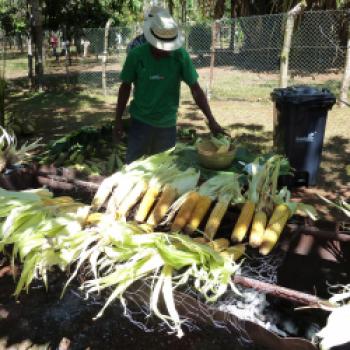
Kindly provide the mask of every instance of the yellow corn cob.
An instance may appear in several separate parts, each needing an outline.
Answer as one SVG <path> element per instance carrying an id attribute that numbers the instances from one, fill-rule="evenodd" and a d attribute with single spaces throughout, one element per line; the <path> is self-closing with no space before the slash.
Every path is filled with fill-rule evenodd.
<path id="1" fill-rule="evenodd" d="M 245 251 L 245 244 L 237 244 L 239 245 L 231 246 L 219 254 L 223 256 L 229 258 L 235 261 L 236 261 L 242 257 L 244 255 Z"/>
<path id="2" fill-rule="evenodd" d="M 143 195 L 146 192 L 147 188 L 147 184 L 144 180 L 140 180 L 133 188 L 129 194 L 125 197 L 123 201 L 122 201 L 118 210 L 118 213 L 122 216 L 126 216 L 129 211 L 137 202 Z"/>
<path id="3" fill-rule="evenodd" d="M 164 189 L 154 209 L 151 213 L 147 221 L 148 224 L 153 225 L 157 225 L 166 214 L 171 205 L 175 200 L 177 196 L 177 190 L 171 186 L 169 185 L 165 185 Z"/>
<path id="4" fill-rule="evenodd" d="M 154 203 L 160 192 L 160 187 L 149 187 L 146 192 L 142 200 L 135 216 L 135 220 L 139 222 L 143 222 L 146 218 Z"/>
<path id="5" fill-rule="evenodd" d="M 60 196 L 58 197 L 54 197 L 53 200 L 57 203 L 61 203 L 63 204 L 68 203 L 72 203 L 76 201 L 71 197 L 69 196 Z"/>
<path id="6" fill-rule="evenodd" d="M 48 190 L 48 189 L 43 188 L 39 188 L 37 189 L 33 189 L 23 190 L 23 192 L 27 193 L 31 193 L 35 194 L 40 197 L 40 199 L 54 198 L 53 197 L 53 193 Z"/>
<path id="7" fill-rule="evenodd" d="M 54 199 L 50 198 L 46 198 L 44 199 L 43 197 L 42 202 L 44 205 L 45 206 L 53 206 L 57 204 Z"/>
<path id="8" fill-rule="evenodd" d="M 218 238 L 220 239 L 216 239 L 207 243 L 209 247 L 210 246 L 214 250 L 218 252 L 220 252 L 227 249 L 229 247 L 230 243 L 228 239 L 224 238 Z"/>
<path id="9" fill-rule="evenodd" d="M 182 229 L 187 223 L 190 219 L 196 205 L 200 197 L 198 193 L 194 191 L 189 193 L 186 199 L 180 208 L 178 213 L 177 214 L 171 227 L 172 232 L 173 231 L 178 231 Z"/>
<path id="10" fill-rule="evenodd" d="M 236 223 L 231 236 L 231 240 L 241 242 L 244 238 L 248 230 L 252 220 L 254 213 L 255 208 L 255 204 L 251 201 L 247 201 L 244 205 L 242 209 L 238 219 Z"/>
<path id="11" fill-rule="evenodd" d="M 84 224 L 89 225 L 99 223 L 104 215 L 103 213 L 90 213 L 85 220 Z"/>
<path id="12" fill-rule="evenodd" d="M 263 236 L 263 240 L 259 250 L 261 254 L 265 255 L 269 254 L 277 242 L 284 228 L 286 223 L 290 216 L 290 211 L 287 205 L 281 204 L 276 206 L 270 219 L 266 229 Z"/>
<path id="13" fill-rule="evenodd" d="M 153 227 L 151 225 L 144 223 L 143 224 L 139 224 L 140 229 L 146 233 L 152 233 L 153 231 Z"/>
<path id="14" fill-rule="evenodd" d="M 205 236 L 210 240 L 212 240 L 217 232 L 217 231 L 224 216 L 228 208 L 228 203 L 226 202 L 222 202 L 218 201 L 215 206 L 211 213 L 206 225 L 204 232 L 205 232 Z"/>
<path id="15" fill-rule="evenodd" d="M 206 244 L 209 242 L 203 237 L 196 237 L 192 239 L 194 240 L 192 241 L 198 242 L 196 243 Z"/>
<path id="16" fill-rule="evenodd" d="M 249 243 L 250 245 L 255 248 L 260 246 L 262 242 L 264 233 L 265 231 L 267 220 L 267 216 L 265 212 L 261 211 L 258 211 L 254 216 L 251 233 L 250 232 Z"/>
<path id="17" fill-rule="evenodd" d="M 190 218 L 189 222 L 186 227 L 186 231 L 187 233 L 191 233 L 197 229 L 205 216 L 211 205 L 212 201 L 211 197 L 205 196 L 200 196 L 192 213 L 191 220 Z"/>

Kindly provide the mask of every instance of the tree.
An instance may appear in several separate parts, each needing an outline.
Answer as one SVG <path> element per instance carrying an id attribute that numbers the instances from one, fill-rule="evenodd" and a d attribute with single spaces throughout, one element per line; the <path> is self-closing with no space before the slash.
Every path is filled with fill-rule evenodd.
<path id="1" fill-rule="evenodd" d="M 30 24 L 30 30 L 32 42 L 35 46 L 34 56 L 35 58 L 35 69 L 36 85 L 40 92 L 43 88 L 43 72 L 44 74 L 43 67 L 43 23 L 42 4 L 40 0 L 28 0 L 28 9 Z"/>

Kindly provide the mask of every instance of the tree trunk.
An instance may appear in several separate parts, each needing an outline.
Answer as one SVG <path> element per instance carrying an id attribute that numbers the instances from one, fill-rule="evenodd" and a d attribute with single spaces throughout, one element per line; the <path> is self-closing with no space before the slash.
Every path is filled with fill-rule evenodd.
<path id="1" fill-rule="evenodd" d="M 113 19 L 111 17 L 107 22 L 105 26 L 104 41 L 104 50 L 102 58 L 102 86 L 104 94 L 105 95 L 107 95 L 107 90 L 106 73 L 107 67 L 108 47 L 108 42 L 110 27 L 112 23 Z"/>
<path id="2" fill-rule="evenodd" d="M 172 16 L 173 15 L 174 3 L 174 1 L 172 0 L 168 0 L 168 6 L 169 12 Z"/>
<path id="3" fill-rule="evenodd" d="M 230 15 L 231 21 L 230 40 L 229 48 L 232 50 L 234 50 L 235 42 L 236 22 L 237 16 L 237 9 L 238 3 L 237 5 L 237 0 L 231 0 L 231 7 L 230 12 L 231 10 L 231 17 Z"/>
<path id="4" fill-rule="evenodd" d="M 42 9 L 40 5 L 39 0 L 30 0 L 32 17 L 33 21 L 34 40 L 35 44 L 35 64 L 36 84 L 39 91 L 43 91 L 43 54 L 42 50 L 43 46 L 43 38 L 42 21 L 43 23 L 42 14 Z"/>
<path id="5" fill-rule="evenodd" d="M 1 37 L 2 47 L 1 57 L 0 78 L 0 125 L 4 127 L 6 126 L 5 123 L 5 102 L 6 82 L 5 78 L 6 60 L 6 44 L 5 37 Z"/>
<path id="6" fill-rule="evenodd" d="M 287 13 L 287 18 L 285 26 L 284 39 L 283 46 L 280 58 L 280 88 L 284 88 L 288 86 L 288 77 L 289 59 L 289 55 L 290 51 L 293 32 L 294 27 L 295 17 L 301 13 L 305 9 L 306 5 L 305 0 L 303 0 Z"/>
<path id="7" fill-rule="evenodd" d="M 223 17 L 225 10 L 225 0 L 216 0 L 214 10 L 214 19 L 219 19 Z"/>
<path id="8" fill-rule="evenodd" d="M 31 28 L 28 34 L 27 40 L 28 58 L 28 78 L 29 88 L 33 90 L 34 84 L 33 65 L 33 58 L 32 43 L 32 39 Z"/>
<path id="9" fill-rule="evenodd" d="M 181 20 L 182 24 L 186 23 L 187 17 L 186 19 L 187 15 L 187 5 L 186 0 L 182 0 L 180 1 L 181 7 Z"/>
<path id="10" fill-rule="evenodd" d="M 348 36 L 346 54 L 345 64 L 344 71 L 343 79 L 342 81 L 340 93 L 340 106 L 343 107 L 346 105 L 350 106 L 349 104 L 348 97 L 349 90 L 350 86 L 350 19 L 348 19 Z"/>

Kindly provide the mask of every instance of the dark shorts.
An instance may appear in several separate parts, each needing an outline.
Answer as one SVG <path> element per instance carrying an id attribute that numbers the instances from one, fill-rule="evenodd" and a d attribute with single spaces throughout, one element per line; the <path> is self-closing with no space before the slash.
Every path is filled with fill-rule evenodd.
<path id="1" fill-rule="evenodd" d="M 126 163 L 130 163 L 135 160 L 145 155 L 150 155 L 162 152 L 175 146 L 176 140 L 176 126 L 163 128 L 151 126 L 135 119 L 132 119 L 128 134 L 128 142 L 126 158 Z"/>

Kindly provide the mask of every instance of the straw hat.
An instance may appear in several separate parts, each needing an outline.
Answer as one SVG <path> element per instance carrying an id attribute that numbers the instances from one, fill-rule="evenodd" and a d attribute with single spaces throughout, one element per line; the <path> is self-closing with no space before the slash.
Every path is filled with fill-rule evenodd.
<path id="1" fill-rule="evenodd" d="M 152 16 L 148 20 L 144 22 L 144 35 L 146 39 L 150 44 L 158 49 L 166 51 L 172 51 L 177 49 L 181 47 L 184 43 L 184 39 L 179 29 L 177 24 L 167 10 L 158 8 L 156 11 L 152 12 Z"/>
<path id="2" fill-rule="evenodd" d="M 145 11 L 144 16 L 144 21 L 147 21 L 153 18 L 157 12 L 164 10 L 164 8 L 159 6 L 152 6 Z"/>

